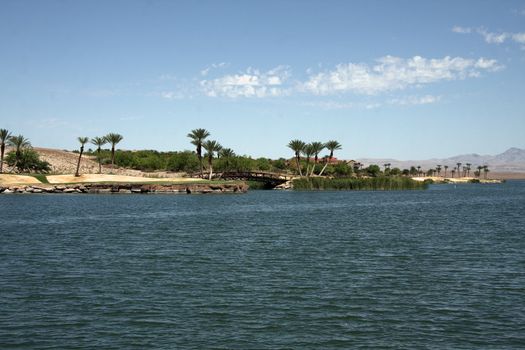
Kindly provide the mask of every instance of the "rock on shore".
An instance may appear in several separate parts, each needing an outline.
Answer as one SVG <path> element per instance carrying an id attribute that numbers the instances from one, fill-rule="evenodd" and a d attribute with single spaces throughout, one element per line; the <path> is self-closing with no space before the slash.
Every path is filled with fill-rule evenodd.
<path id="1" fill-rule="evenodd" d="M 220 193 L 246 193 L 249 187 L 244 183 L 218 184 L 138 184 L 134 183 L 104 184 L 95 184 L 50 185 L 45 184 L 39 185 L 24 185 L 0 186 L 0 193 L 62 193 L 66 194 L 75 193 L 121 193 L 136 194 L 159 193 L 182 194 L 197 194 Z"/>

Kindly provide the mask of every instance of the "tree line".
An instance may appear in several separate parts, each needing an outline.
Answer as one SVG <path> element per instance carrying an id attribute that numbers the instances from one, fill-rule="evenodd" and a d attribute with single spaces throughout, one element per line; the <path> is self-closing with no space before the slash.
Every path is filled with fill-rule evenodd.
<path id="1" fill-rule="evenodd" d="M 230 171 L 244 172 L 249 171 L 264 171 L 294 173 L 302 177 L 328 176 L 338 177 L 421 176 L 441 176 L 443 170 L 444 175 L 469 177 L 472 169 L 470 163 L 458 163 L 449 171 L 450 166 L 438 164 L 435 168 L 424 171 L 421 166 L 413 166 L 409 169 L 392 168 L 390 163 L 385 162 L 383 172 L 378 165 L 370 165 L 365 168 L 358 162 L 335 161 L 334 153 L 342 149 L 342 145 L 336 140 L 325 142 L 314 141 L 309 143 L 296 139 L 290 141 L 286 146 L 293 151 L 293 157 L 289 159 L 281 158 L 274 160 L 262 157 L 255 159 L 248 156 L 239 156 L 230 148 L 223 147 L 217 140 L 210 139 L 211 133 L 202 127 L 190 131 L 187 135 L 195 151 L 188 151 L 161 152 L 153 150 L 130 151 L 116 150 L 117 145 L 125 138 L 121 135 L 113 132 L 103 136 L 92 137 L 78 137 L 79 146 L 75 175 L 80 176 L 80 167 L 82 156 L 86 154 L 96 157 L 100 173 L 102 173 L 102 165 L 123 167 L 146 171 L 164 170 L 194 174 L 211 179 L 215 171 L 221 172 Z M 0 172 L 3 172 L 4 159 L 13 172 L 15 168 L 20 172 L 50 172 L 50 163 L 39 160 L 38 153 L 32 150 L 30 141 L 21 135 L 15 136 L 5 129 L 0 129 Z M 489 171 L 488 165 L 478 166 L 473 174 L 479 178 L 483 172 L 486 178 Z M 14 149 L 4 157 L 6 146 L 10 146 Z M 96 148 L 85 150 L 85 145 L 91 143 Z M 103 148 L 108 144 L 110 148 Z M 320 154 L 326 150 L 325 155 Z"/>

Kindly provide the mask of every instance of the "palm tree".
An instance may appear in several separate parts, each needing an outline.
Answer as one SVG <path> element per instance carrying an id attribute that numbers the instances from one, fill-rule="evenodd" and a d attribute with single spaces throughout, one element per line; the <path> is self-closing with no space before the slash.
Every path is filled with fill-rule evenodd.
<path id="1" fill-rule="evenodd" d="M 439 177 L 440 175 L 440 173 L 442 168 L 440 164 L 439 163 L 436 167 L 436 170 Z"/>
<path id="2" fill-rule="evenodd" d="M 309 176 L 309 169 L 310 161 L 313 154 L 314 156 L 314 146 L 310 143 L 308 144 L 306 144 L 302 152 L 303 152 L 304 155 L 306 159 L 306 166 L 307 164 L 306 171 L 306 176 Z"/>
<path id="3" fill-rule="evenodd" d="M 99 166 L 99 174 L 101 174 L 102 173 L 101 168 L 101 159 L 100 157 L 101 147 L 107 143 L 107 139 L 104 137 L 95 137 L 91 139 L 91 143 L 96 146 L 97 146 L 97 155 Z"/>
<path id="4" fill-rule="evenodd" d="M 297 167 L 299 174 L 301 177 L 303 176 L 300 163 L 300 156 L 304 149 L 306 145 L 303 141 L 295 139 L 296 140 L 291 140 L 287 146 L 288 147 L 294 151 Z"/>
<path id="5" fill-rule="evenodd" d="M 448 177 L 447 176 L 447 169 L 450 167 L 448 165 L 444 165 L 444 171 L 445 169 L 444 178 Z"/>
<path id="6" fill-rule="evenodd" d="M 471 167 L 472 164 L 470 163 L 466 163 L 467 177 L 470 177 L 470 173 Z"/>
<path id="7" fill-rule="evenodd" d="M 454 175 L 456 171 L 454 167 L 451 171 L 451 175 L 453 179 L 454 177 Z"/>
<path id="8" fill-rule="evenodd" d="M 332 140 L 330 141 L 329 141 L 325 144 L 325 148 L 327 148 L 330 152 L 328 159 L 323 168 L 319 174 L 321 176 L 325 170 L 328 164 L 332 161 L 334 153 L 335 150 L 339 150 L 343 148 L 342 147 L 341 145 L 338 141 Z"/>
<path id="9" fill-rule="evenodd" d="M 217 141 L 211 140 L 207 140 L 206 142 L 202 144 L 202 147 L 206 150 L 206 154 L 208 158 L 209 170 L 209 180 L 213 179 L 212 178 L 213 172 L 213 166 L 212 161 L 213 163 L 213 157 L 215 153 L 220 151 L 222 147 Z"/>
<path id="10" fill-rule="evenodd" d="M 314 175 L 315 165 L 316 164 L 318 163 L 318 156 L 321 151 L 325 148 L 325 144 L 321 142 L 312 142 L 311 144 L 314 157 L 314 164 L 312 167 L 311 174 L 309 175 Z"/>
<path id="11" fill-rule="evenodd" d="M 119 142 L 123 140 L 123 136 L 119 134 L 115 133 L 110 133 L 105 136 L 105 138 L 109 144 L 110 143 L 112 147 L 111 148 L 111 153 L 112 167 L 114 167 L 115 151 L 115 147 Z"/>
<path id="12" fill-rule="evenodd" d="M 484 165 L 483 168 L 484 174 L 484 178 L 487 179 L 487 175 L 489 171 L 488 166 L 489 165 Z"/>
<path id="13" fill-rule="evenodd" d="M 6 129 L 0 129 L 0 173 L 4 172 L 3 171 L 3 163 L 5 150 L 6 144 L 11 136 L 11 133 Z"/>
<path id="14" fill-rule="evenodd" d="M 225 170 L 228 171 L 229 171 L 230 165 L 230 158 L 236 157 L 235 156 L 235 154 L 233 150 L 229 148 L 221 148 L 219 152 L 218 156 L 224 160 L 225 164 Z"/>
<path id="15" fill-rule="evenodd" d="M 230 158 L 235 157 L 235 154 L 233 150 L 229 148 L 222 148 L 219 152 L 220 157 L 223 158 Z"/>
<path id="16" fill-rule="evenodd" d="M 81 145 L 79 154 L 79 158 L 78 161 L 75 175 L 76 177 L 80 176 L 79 171 L 81 160 L 82 155 L 84 150 L 84 146 L 89 140 L 89 138 L 87 137 L 79 137 L 77 138 Z"/>
<path id="17" fill-rule="evenodd" d="M 478 171 L 478 177 L 481 177 L 481 171 L 483 168 L 483 166 L 479 166 L 477 167 Z"/>
<path id="18" fill-rule="evenodd" d="M 191 138 L 191 143 L 196 146 L 196 151 L 200 164 L 200 173 L 201 179 L 203 176 L 203 172 L 202 149 L 204 140 L 211 134 L 207 130 L 202 128 L 192 130 L 189 134 L 188 132 L 187 137 Z"/>
<path id="19" fill-rule="evenodd" d="M 457 165 L 457 170 L 458 178 L 459 178 L 461 173 L 460 172 L 460 166 L 463 164 L 459 162 L 455 164 Z"/>
<path id="20" fill-rule="evenodd" d="M 17 165 L 20 160 L 22 152 L 22 150 L 26 148 L 31 146 L 31 145 L 28 139 L 21 135 L 17 135 L 19 136 L 10 136 L 8 140 L 9 144 L 15 147 L 15 163 L 12 169 L 16 168 Z"/>
<path id="21" fill-rule="evenodd" d="M 422 175 L 421 174 L 421 166 L 418 165 L 417 168 L 418 172 L 418 176 Z"/>

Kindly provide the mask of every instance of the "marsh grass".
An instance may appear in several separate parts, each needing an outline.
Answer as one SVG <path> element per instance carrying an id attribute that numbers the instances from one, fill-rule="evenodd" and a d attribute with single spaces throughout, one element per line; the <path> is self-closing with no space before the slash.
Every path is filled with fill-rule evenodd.
<path id="1" fill-rule="evenodd" d="M 409 178 L 401 177 L 385 177 L 363 178 L 336 178 L 332 179 L 326 178 L 304 178 L 293 180 L 293 186 L 294 190 L 417 190 L 426 189 L 428 185 L 426 183 L 418 182 Z"/>

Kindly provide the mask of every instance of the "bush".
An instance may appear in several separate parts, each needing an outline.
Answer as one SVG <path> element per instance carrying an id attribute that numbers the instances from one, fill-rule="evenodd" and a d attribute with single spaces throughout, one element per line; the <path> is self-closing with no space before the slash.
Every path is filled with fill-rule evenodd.
<path id="1" fill-rule="evenodd" d="M 200 171 L 200 163 L 198 158 L 196 154 L 190 151 L 185 151 L 183 152 L 175 152 L 168 158 L 166 167 L 168 171 L 185 172 L 190 173 Z"/>
<path id="2" fill-rule="evenodd" d="M 15 166 L 19 172 L 34 172 L 45 173 L 51 171 L 50 165 L 48 162 L 40 160 L 38 153 L 32 149 L 28 148 L 20 151 L 19 157 L 17 157 L 16 152 L 12 151 L 7 154 L 5 160 L 9 166 Z"/>

